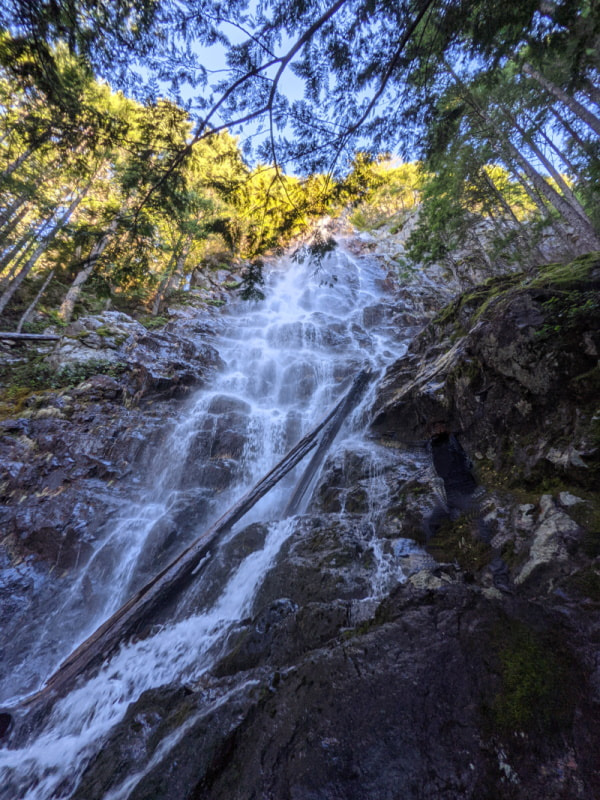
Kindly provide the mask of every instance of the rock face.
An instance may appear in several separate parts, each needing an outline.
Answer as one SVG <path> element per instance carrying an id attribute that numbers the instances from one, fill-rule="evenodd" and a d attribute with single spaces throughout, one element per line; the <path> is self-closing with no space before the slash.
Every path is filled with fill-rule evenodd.
<path id="1" fill-rule="evenodd" d="M 583 485 L 594 472 L 598 454 L 595 441 L 600 333 L 598 322 L 598 293 L 600 289 L 600 261 L 587 257 L 568 266 L 542 268 L 534 279 L 518 275 L 497 279 L 463 296 L 441 312 L 414 342 L 406 356 L 391 368 L 381 385 L 375 413 L 374 430 L 392 432 L 401 440 L 409 441 L 427 436 L 426 423 L 436 419 L 446 421 L 450 428 L 461 433 L 463 440 L 480 461 L 488 460 L 496 470 L 505 467 L 518 468 L 525 479 L 558 468 Z"/>
<path id="2" fill-rule="evenodd" d="M 594 256 L 564 267 L 548 267 L 535 277 L 519 274 L 502 277 L 457 298 L 437 314 L 387 372 L 370 408 L 371 440 L 379 455 L 365 445 L 336 450 L 326 461 L 306 514 L 290 521 L 291 530 L 244 619 L 233 624 L 215 647 L 213 666 L 200 679 L 150 690 L 133 703 L 87 766 L 72 795 L 83 800 L 122 795 L 134 800 L 247 800 L 335 800 L 342 798 L 426 800 L 576 800 L 600 797 L 600 661 L 597 648 L 600 635 L 599 352 L 600 260 Z M 91 343 L 113 337 L 115 351 L 131 368 L 116 377 L 101 375 L 44 403 L 57 411 L 6 422 L 0 443 L 10 492 L 22 491 L 27 481 L 46 493 L 12 508 L 4 519 L 9 531 L 4 543 L 69 569 L 86 543 L 77 530 L 93 531 L 101 481 L 126 479 L 130 463 L 140 456 L 140 426 L 145 440 L 161 435 L 162 414 L 192 373 L 197 381 L 218 359 L 181 342 L 171 351 L 172 328 L 149 344 L 148 335 L 115 318 L 122 333 L 102 337 L 95 322 L 81 322 Z M 185 597 L 185 613 L 201 612 L 215 601 L 227 579 L 247 555 L 261 549 L 271 528 L 263 523 L 247 526 L 222 544 L 201 567 L 198 586 Z M 213 398 L 211 447 L 225 472 L 242 451 L 246 407 L 224 395 Z M 433 456 L 435 423 L 460 441 L 473 482 L 465 506 L 451 498 L 452 479 Z M 39 580 L 29 561 L 19 572 L 9 559 L 1 592 L 16 618 Z M 48 529 L 32 528 L 33 510 L 43 503 Z M 47 531 L 63 530 L 70 545 L 58 548 Z M 404 326 L 416 322 L 397 299 Z M 365 330 L 379 313 L 375 306 L 366 312 Z M 140 392 L 141 406 L 122 404 Z M 177 360 L 170 373 L 160 358 Z M 56 357 L 70 358 L 63 342 Z M 211 473 L 216 491 L 222 476 Z M 423 290 L 423 310 L 432 298 Z"/>
<path id="3" fill-rule="evenodd" d="M 98 317 L 82 318 L 71 324 L 53 351 L 45 357 L 72 386 L 62 389 L 45 389 L 28 394 L 17 416 L 0 421 L 0 549 L 6 570 L 0 571 L 0 595 L 11 600 L 3 605 L 2 635 L 5 642 L 16 642 L 27 633 L 32 616 L 42 619 L 46 601 L 67 591 L 79 567 L 88 561 L 95 545 L 107 534 L 103 526 L 125 501 L 139 492 L 138 466 L 158 451 L 191 387 L 201 385 L 222 363 L 210 340 L 210 316 L 202 320 L 184 312 L 159 332 L 149 331 L 127 315 L 117 312 L 106 312 Z M 19 672 L 24 686 L 33 686 L 39 678 L 33 666 L 14 663 L 15 648 L 8 648 L 1 669 L 3 677 Z M 83 586 L 80 602 L 92 609 L 93 586 Z"/>
<path id="4" fill-rule="evenodd" d="M 228 652 L 199 684 L 148 692 L 132 706 L 99 755 L 90 763 L 74 797 L 99 798 L 118 786 L 138 760 L 151 765 L 129 796 L 138 800 L 162 797 L 273 798 L 401 797 L 405 798 L 554 797 L 582 798 L 595 795 L 600 787 L 595 752 L 600 732 L 595 709 L 589 705 L 583 669 L 566 644 L 574 634 L 575 622 L 524 600 L 502 602 L 469 583 L 453 568 L 438 569 L 438 584 L 425 586 L 416 581 L 398 583 L 380 604 L 369 599 L 375 566 L 366 532 L 360 529 L 360 517 L 327 516 L 301 520 L 257 600 L 252 618 L 230 633 Z M 157 749 L 167 734 L 180 727 L 182 732 L 167 755 Z"/>
<path id="5" fill-rule="evenodd" d="M 198 684 L 149 692 L 138 700 L 83 776 L 76 797 L 100 798 L 119 784 L 139 752 L 150 765 L 130 794 L 130 798 L 351 798 L 564 798 L 586 798 L 600 795 L 598 762 L 600 681 L 597 646 L 600 631 L 597 394 L 593 389 L 599 343 L 596 310 L 585 303 L 597 292 L 599 277 L 594 260 L 560 286 L 550 269 L 541 286 L 528 286 L 523 276 L 497 282 L 475 296 L 463 296 L 433 320 L 382 381 L 373 409 L 373 436 L 391 447 L 377 484 L 368 481 L 373 469 L 369 451 L 343 450 L 328 460 L 314 493 L 310 515 L 300 518 L 257 596 L 249 618 L 231 631 L 220 659 Z M 447 513 L 439 531 L 421 548 L 408 542 L 425 543 L 427 513 L 450 502 L 444 492 L 449 480 L 436 475 L 427 442 L 432 422 L 442 422 L 457 434 L 475 463 L 473 470 L 480 484 L 470 510 Z M 232 553 L 259 546 L 266 532 L 251 527 L 241 532 L 218 563 L 235 563 Z M 575 306 L 563 331 L 553 329 L 554 298 L 566 292 Z M 158 753 L 158 745 L 177 724 L 185 730 L 167 754 Z M 218 583 L 216 568 L 208 565 L 204 578 L 210 586 Z M 502 563 L 504 582 L 496 580 L 495 561 Z"/>
<path id="6" fill-rule="evenodd" d="M 220 366 L 220 358 L 206 339 L 206 323 L 181 318 L 159 333 L 147 331 L 141 324 L 120 312 L 105 312 L 101 316 L 82 318 L 71 324 L 48 359 L 57 369 L 75 369 L 91 365 L 91 376 L 67 389 L 32 393 L 18 418 L 0 421 L 0 460 L 5 471 L 2 486 L 3 499 L 9 503 L 0 512 L 0 527 L 14 549 L 24 555 L 34 552 L 59 571 L 71 568 L 85 557 L 86 543 L 119 501 L 118 491 L 110 500 L 102 485 L 108 482 L 126 486 L 134 464 L 165 435 L 167 420 L 192 386 L 198 386 Z"/>

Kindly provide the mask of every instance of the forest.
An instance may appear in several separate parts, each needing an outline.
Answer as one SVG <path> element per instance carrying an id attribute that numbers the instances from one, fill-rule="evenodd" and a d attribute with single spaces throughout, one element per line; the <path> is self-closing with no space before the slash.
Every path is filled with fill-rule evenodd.
<path id="1" fill-rule="evenodd" d="M 586 800 L 600 796 L 600 407 L 600 0 L 4 0 L 0 5 L 0 794 L 0 800 L 538 800 Z"/>
<path id="2" fill-rule="evenodd" d="M 9 0 L 0 12 L 1 169 L 0 184 L 0 313 L 5 331 L 39 331 L 110 303 L 157 317 L 167 295 L 186 287 L 194 270 L 207 274 L 221 263 L 251 263 L 264 253 L 286 244 L 320 216 L 379 204 L 397 216 L 397 228 L 418 203 L 418 220 L 407 245 L 412 264 L 445 258 L 463 242 L 479 248 L 483 258 L 497 257 L 533 266 L 546 260 L 544 241 L 560 240 L 567 255 L 598 249 L 600 129 L 598 74 L 600 13 L 595 0 L 552 2 L 368 2 L 341 0 L 328 7 L 317 2 L 263 4 L 121 0 L 117 3 Z M 210 47 L 219 47 L 227 66 L 212 71 Z M 260 269 L 247 267 L 249 297 Z M 289 74 L 297 81 L 290 97 L 285 94 Z"/>

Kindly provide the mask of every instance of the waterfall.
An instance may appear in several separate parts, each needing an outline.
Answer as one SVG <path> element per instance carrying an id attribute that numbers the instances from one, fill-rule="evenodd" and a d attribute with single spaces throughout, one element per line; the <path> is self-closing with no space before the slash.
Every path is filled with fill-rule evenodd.
<path id="1" fill-rule="evenodd" d="M 407 346 L 404 330 L 394 325 L 383 287 L 385 275 L 376 259 L 355 257 L 342 246 L 326 256 L 319 266 L 283 258 L 270 269 L 265 301 L 230 304 L 223 312 L 215 344 L 226 366 L 209 386 L 189 400 L 145 478 L 140 495 L 107 524 L 103 540 L 67 595 L 59 597 L 37 633 L 29 651 L 21 653 L 23 663 L 34 663 L 40 673 L 48 676 L 62 659 L 137 588 L 162 568 L 265 472 L 341 398 L 354 374 L 366 364 L 379 374 L 390 360 L 403 354 Z M 218 593 L 208 592 L 202 603 L 202 573 L 198 577 L 193 603 L 183 598 L 171 615 L 141 640 L 126 642 L 92 677 L 84 677 L 67 696 L 57 701 L 46 719 L 24 740 L 0 750 L 0 798 L 40 800 L 71 796 L 85 767 L 129 707 L 146 690 L 175 682 L 195 682 L 207 671 L 225 633 L 249 613 L 255 593 L 293 527 L 291 520 L 279 520 L 305 462 L 252 509 L 233 532 L 253 522 L 269 523 L 264 545 L 224 570 Z M 369 396 L 351 416 L 334 446 L 370 448 L 361 435 Z M 385 494 L 374 455 L 370 493 L 374 510 Z M 16 673 L 2 689 L 5 703 L 26 692 Z M 376 548 L 378 586 L 386 583 L 389 566 L 384 553 Z M 125 797 L 134 778 L 130 775 L 113 797 Z M 82 607 L 83 586 L 92 592 L 90 601 Z"/>

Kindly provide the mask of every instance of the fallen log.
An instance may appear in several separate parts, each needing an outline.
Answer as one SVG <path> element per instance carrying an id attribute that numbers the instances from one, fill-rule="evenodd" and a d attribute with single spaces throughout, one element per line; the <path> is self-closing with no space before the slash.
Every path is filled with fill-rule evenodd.
<path id="1" fill-rule="evenodd" d="M 372 374 L 364 370 L 359 375 L 353 385 L 353 392 L 348 392 L 336 417 L 324 432 L 318 446 L 295 489 L 284 512 L 284 517 L 292 516 L 297 513 L 303 498 L 314 476 L 337 434 L 344 420 L 352 408 L 358 403 L 368 384 Z"/>
<path id="2" fill-rule="evenodd" d="M 48 700 L 64 691 L 83 671 L 108 658 L 120 643 L 147 622 L 149 617 L 169 600 L 192 579 L 195 571 L 217 537 L 232 527 L 309 452 L 317 445 L 319 434 L 330 424 L 335 431 L 333 435 L 326 431 L 329 445 L 339 430 L 345 416 L 361 394 L 371 376 L 365 369 L 356 378 L 347 393 L 329 414 L 309 433 L 293 447 L 278 464 L 238 501 L 208 530 L 187 547 L 184 551 L 122 606 L 63 661 L 39 691 L 27 697 L 17 706 L 11 709 L 2 709 L 0 715 L 0 736 L 11 727 L 13 714 Z"/>
<path id="3" fill-rule="evenodd" d="M 35 334 L 11 332 L 0 332 L 0 339 L 5 340 L 23 341 L 28 340 L 40 341 L 44 340 L 51 341 L 59 341 L 60 336 L 52 334 Z"/>

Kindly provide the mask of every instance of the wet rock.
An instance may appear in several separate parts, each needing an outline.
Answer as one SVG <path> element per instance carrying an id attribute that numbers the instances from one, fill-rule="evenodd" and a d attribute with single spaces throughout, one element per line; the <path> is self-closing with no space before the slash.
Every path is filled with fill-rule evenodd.
<path id="1" fill-rule="evenodd" d="M 285 371 L 282 380 L 282 387 L 279 393 L 278 401 L 280 405 L 285 405 L 298 400 L 298 399 L 306 401 L 311 397 L 317 386 L 318 378 L 315 366 L 307 362 L 298 362 L 290 365 Z"/>
<path id="2" fill-rule="evenodd" d="M 107 311 L 97 316 L 80 318 L 68 326 L 51 356 L 50 363 L 58 369 L 84 364 L 98 363 L 100 372 L 103 365 L 113 364 L 124 372 L 121 382 L 127 394 L 137 402 L 143 397 L 150 396 L 154 397 L 184 395 L 190 387 L 203 381 L 222 365 L 218 355 L 206 339 L 206 326 L 185 328 L 185 319 L 176 319 L 163 331 L 149 331 L 140 323 L 123 313 Z"/>
<path id="3" fill-rule="evenodd" d="M 544 325 L 550 312 L 545 304 L 552 295 L 552 272 L 549 268 L 547 289 L 525 288 L 513 277 L 499 279 L 484 289 L 460 297 L 431 323 L 413 343 L 407 354 L 390 369 L 380 385 L 373 421 L 374 429 L 380 433 L 395 431 L 400 439 L 408 442 L 427 437 L 427 421 L 444 419 L 454 431 L 463 431 L 465 444 L 475 452 L 490 453 L 497 467 L 500 460 L 508 467 L 506 456 L 498 453 L 498 443 L 505 452 L 510 441 L 518 459 L 518 467 L 528 476 L 533 469 L 544 470 L 546 461 L 563 471 L 585 481 L 584 471 L 596 457 L 591 435 L 594 401 L 586 395 L 584 378 L 595 366 L 595 360 L 579 347 L 581 334 L 591 334 L 592 319 L 588 314 L 573 315 L 572 327 L 563 334 L 550 335 Z M 589 283 L 573 277 L 571 288 L 574 295 L 588 290 Z M 579 413 L 573 414 L 573 390 L 579 386 Z M 538 420 L 544 420 L 538 437 L 530 436 Z M 552 430 L 561 442 L 552 442 Z"/>
<path id="4" fill-rule="evenodd" d="M 169 408 L 153 408 L 150 400 L 172 403 L 221 365 L 217 354 L 209 343 L 181 335 L 180 325 L 188 326 L 188 317 L 173 321 L 170 332 L 149 333 L 140 323 L 120 312 L 106 312 L 96 317 L 83 317 L 70 325 L 51 357 L 58 370 L 80 364 L 97 365 L 98 372 L 68 390 L 47 391 L 27 398 L 26 418 L 2 421 L 0 457 L 4 477 L 0 490 L 7 503 L 0 511 L 3 535 L 9 536 L 20 556 L 33 555 L 62 570 L 74 568 L 87 560 L 91 542 L 124 494 L 132 490 L 128 483 L 133 463 L 139 463 L 147 447 L 161 441 L 168 427 L 163 420 L 169 416 Z M 213 453 L 218 460 L 233 453 L 238 457 L 244 444 L 226 426 Z M 208 328 L 200 323 L 185 330 L 189 336 L 201 336 Z M 214 475 L 208 483 L 223 486 L 229 479 Z M 120 368 L 111 375 L 101 372 L 116 363 Z"/>
<path id="5" fill-rule="evenodd" d="M 593 540 L 597 467 L 591 423 L 597 398 L 585 379 L 598 338 L 591 329 L 558 344 L 545 338 L 546 290 L 518 285 L 512 277 L 497 297 L 486 289 L 463 297 L 431 324 L 385 376 L 373 409 L 375 440 L 331 450 L 306 514 L 290 521 L 291 531 L 254 600 L 213 647 L 214 666 L 190 684 L 160 687 L 137 698 L 85 769 L 74 796 L 89 799 L 121 792 L 136 800 L 268 798 L 391 798 L 439 800 L 528 797 L 561 800 L 600 796 L 598 703 L 600 683 L 598 657 L 597 544 Z M 143 442 L 161 435 L 162 416 L 150 417 L 151 403 L 125 408 L 117 387 L 133 400 L 132 376 L 69 390 L 70 401 L 54 407 L 71 419 L 31 417 L 3 428 L 0 443 L 7 465 L 6 496 L 30 482 L 47 495 L 21 502 L 26 515 L 60 489 L 64 495 L 109 479 L 126 488 L 131 460 L 143 456 Z M 198 429 L 191 459 L 183 465 L 185 497 L 163 516 L 149 540 L 145 569 L 178 544 L 178 531 L 199 521 L 183 519 L 195 489 L 199 517 L 239 472 L 247 436 L 248 406 L 223 394 L 212 399 L 207 422 Z M 157 624 L 211 610 L 245 557 L 264 547 L 268 525 L 248 525 L 214 547 L 199 567 L 189 592 L 160 615 Z M 466 452 L 477 462 L 473 475 L 489 490 L 469 508 L 452 507 L 427 446 L 427 422 L 442 418 L 456 431 Z M 172 387 L 185 385 L 184 372 L 196 357 L 188 345 L 179 352 L 176 382 L 162 384 L 158 370 L 138 399 L 160 399 L 167 417 Z M 34 576 L 9 559 L 6 586 L 17 598 L 11 613 L 18 620 L 30 599 Z M 120 347 L 138 347 L 143 363 L 161 359 L 167 340 L 134 330 Z M 430 312 L 436 293 L 430 285 L 399 311 L 398 322 L 410 324 L 412 311 Z M 424 521 L 435 506 L 444 510 L 446 528 L 424 548 Z M 390 314 L 373 307 L 362 323 L 380 330 Z M 315 332 L 308 324 L 281 333 L 299 341 Z M 326 342 L 343 345 L 343 325 Z M 287 419 L 288 437 L 294 441 L 298 420 Z M 501 591 L 493 579 L 506 570 L 506 584 Z M 555 495 L 540 487 L 539 478 L 549 479 Z M 67 427 L 77 425 L 77 450 Z M 180 330 L 177 319 L 164 337 Z M 291 383 L 304 378 L 290 370 Z M 256 385 L 269 386 L 268 373 Z"/>
<path id="6" fill-rule="evenodd" d="M 282 556 L 287 564 L 285 570 L 273 570 L 266 578 L 257 596 L 256 605 L 262 607 L 275 598 L 286 596 L 293 602 L 299 604 L 337 600 L 347 600 L 368 595 L 371 584 L 371 571 L 375 565 L 373 551 L 370 543 L 371 531 L 362 528 L 360 520 L 337 515 L 323 515 L 322 517 L 306 519 L 299 518 L 294 534 L 284 543 Z"/>
<path id="7" fill-rule="evenodd" d="M 528 559 L 515 578 L 516 584 L 524 583 L 537 568 L 551 564 L 555 567 L 568 561 L 569 544 L 577 539 L 580 533 L 580 529 L 576 522 L 563 511 L 557 507 L 551 495 L 545 495 L 541 498 L 540 505 L 541 512 L 534 529 Z"/>
<path id="8" fill-rule="evenodd" d="M 600 780 L 594 758 L 595 725 L 592 714 L 567 685 L 577 680 L 577 665 L 557 660 L 555 644 L 544 642 L 556 622 L 542 613 L 533 625 L 525 608 L 517 607 L 508 617 L 497 602 L 456 585 L 442 589 L 407 585 L 393 594 L 374 617 L 319 647 L 317 636 L 308 651 L 299 651 L 288 666 L 250 666 L 275 652 L 273 632 L 293 623 L 297 630 L 302 609 L 283 597 L 259 613 L 218 676 L 205 675 L 185 697 L 168 688 L 140 697 L 85 772 L 75 797 L 100 797 L 118 782 L 119 770 L 110 769 L 111 757 L 126 765 L 133 761 L 132 745 L 157 755 L 131 792 L 131 798 L 174 798 L 311 797 L 327 800 L 342 797 L 395 797 L 443 800 L 490 795 L 509 798 L 513 789 L 528 796 L 552 798 L 595 796 Z M 539 697 L 525 670 L 520 673 L 524 686 L 506 688 L 510 654 L 526 640 L 533 643 L 517 670 L 554 669 L 558 672 Z M 485 719 L 501 720 L 505 708 L 516 708 L 523 726 L 517 735 L 497 724 L 494 730 Z M 171 738 L 172 752 L 163 755 L 155 744 L 180 725 L 182 734 Z M 552 693 L 562 681 L 564 689 L 559 703 Z M 232 671 L 244 667 L 237 684 Z M 556 764 L 571 764 L 559 774 Z M 575 733 L 570 727 L 580 714 Z"/>

